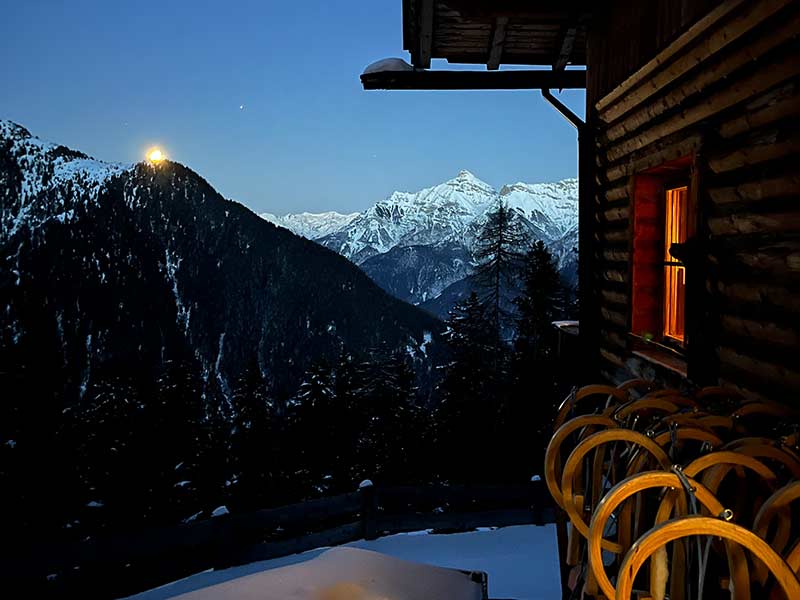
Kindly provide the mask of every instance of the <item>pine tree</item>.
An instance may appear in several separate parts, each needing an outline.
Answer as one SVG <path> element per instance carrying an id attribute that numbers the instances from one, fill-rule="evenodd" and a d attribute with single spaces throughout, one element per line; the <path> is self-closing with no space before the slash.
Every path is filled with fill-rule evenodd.
<path id="1" fill-rule="evenodd" d="M 552 410 L 557 400 L 557 372 L 556 353 L 557 333 L 552 323 L 562 316 L 565 306 L 565 291 L 553 257 L 542 241 L 537 241 L 526 255 L 522 292 L 515 302 L 519 310 L 513 367 L 513 392 L 510 396 L 502 417 L 507 435 L 504 440 L 505 452 L 512 459 L 504 463 L 509 477 L 529 477 L 532 471 L 540 472 L 546 435 Z"/>
<path id="2" fill-rule="evenodd" d="M 479 265 L 476 270 L 476 280 L 481 287 L 481 300 L 486 309 L 486 313 L 496 333 L 495 347 L 499 347 L 502 341 L 504 328 L 508 323 L 508 314 L 503 301 L 507 290 L 514 289 L 522 257 L 521 249 L 526 239 L 518 216 L 501 200 L 495 209 L 488 214 L 487 221 L 478 237 L 476 255 Z"/>
<path id="3" fill-rule="evenodd" d="M 412 442 L 410 428 L 414 412 L 414 374 L 405 354 L 382 347 L 372 352 L 372 359 L 361 365 L 361 387 L 357 390 L 356 405 L 363 416 L 357 444 L 356 463 L 359 468 L 358 476 L 364 478 L 380 478 L 384 481 L 397 481 L 407 478 L 408 450 Z"/>
<path id="4" fill-rule="evenodd" d="M 140 523 L 151 515 L 145 508 L 151 503 L 145 492 L 152 481 L 140 466 L 142 448 L 141 419 L 142 406 L 138 390 L 132 381 L 107 371 L 96 372 L 80 403 L 66 409 L 58 444 L 63 449 L 70 448 L 72 452 L 71 485 L 65 500 L 72 503 L 70 526 L 86 535 L 121 522 Z"/>
<path id="5" fill-rule="evenodd" d="M 550 252 L 542 241 L 537 241 L 525 257 L 525 268 L 523 276 L 523 291 L 515 300 L 519 312 L 516 342 L 517 352 L 525 355 L 526 360 L 535 361 L 541 358 L 548 357 L 555 351 L 555 332 L 552 323 L 563 314 L 566 290 L 563 285 L 554 260 Z"/>
<path id="6" fill-rule="evenodd" d="M 335 405 L 334 374 L 327 362 L 323 360 L 308 369 L 298 391 L 290 401 L 292 428 L 292 438 L 296 443 L 297 468 L 295 472 L 296 479 L 302 479 L 304 484 L 312 494 L 326 494 L 333 486 L 331 471 L 333 465 L 331 459 L 332 450 L 339 442 L 336 437 L 338 421 L 345 416 L 337 414 Z"/>
<path id="7" fill-rule="evenodd" d="M 436 414 L 438 456 L 441 460 L 440 471 L 442 477 L 461 481 L 482 480 L 491 477 L 493 440 L 499 432 L 497 419 L 506 391 L 506 382 L 503 376 L 504 369 L 496 369 L 496 330 L 486 308 L 474 292 L 451 311 L 446 336 L 452 359 L 446 368 L 440 389 L 441 401 Z"/>
<path id="8" fill-rule="evenodd" d="M 230 440 L 231 464 L 231 476 L 228 482 L 232 503 L 243 509 L 261 507 L 278 501 L 277 495 L 271 497 L 283 477 L 280 471 L 281 457 L 277 456 L 280 433 L 277 429 L 274 416 L 274 405 L 268 391 L 267 385 L 254 358 L 235 383 L 231 399 L 233 415 Z"/>
<path id="9" fill-rule="evenodd" d="M 330 424 L 332 442 L 328 450 L 331 463 L 330 472 L 332 479 L 331 488 L 339 492 L 350 491 L 360 482 L 359 475 L 363 475 L 363 470 L 356 464 L 359 437 L 367 421 L 367 417 L 361 409 L 359 391 L 363 388 L 362 379 L 363 375 L 351 354 L 342 351 L 334 370 L 333 407 L 336 417 Z"/>
<path id="10" fill-rule="evenodd" d="M 209 465 L 214 456 L 205 384 L 197 361 L 190 359 L 167 361 L 158 378 L 154 395 L 144 400 L 141 429 L 147 440 L 144 451 L 153 477 L 151 507 L 158 519 L 173 522 L 209 508 L 208 504 L 218 498 L 218 472 Z"/>

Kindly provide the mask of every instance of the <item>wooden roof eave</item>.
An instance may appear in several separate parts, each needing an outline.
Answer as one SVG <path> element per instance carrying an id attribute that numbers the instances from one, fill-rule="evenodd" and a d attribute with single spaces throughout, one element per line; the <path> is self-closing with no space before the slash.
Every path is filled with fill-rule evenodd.
<path id="1" fill-rule="evenodd" d="M 510 90 L 537 89 L 584 89 L 586 85 L 586 70 L 565 70 L 561 71 L 543 70 L 456 71 L 431 71 L 418 69 L 405 71 L 384 71 L 361 74 L 361 81 L 365 90 Z"/>

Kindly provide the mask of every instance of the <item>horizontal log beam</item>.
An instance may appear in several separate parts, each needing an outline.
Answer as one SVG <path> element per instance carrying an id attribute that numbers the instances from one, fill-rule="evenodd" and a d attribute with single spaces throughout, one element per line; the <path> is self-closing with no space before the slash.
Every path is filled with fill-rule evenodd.
<path id="1" fill-rule="evenodd" d="M 744 106 L 744 113 L 721 124 L 719 128 L 720 135 L 726 139 L 785 119 L 800 116 L 800 100 L 797 87 L 793 82 L 776 90 L 772 90 Z"/>
<path id="2" fill-rule="evenodd" d="M 709 228 L 712 234 L 718 236 L 752 234 L 768 234 L 791 233 L 800 231 L 800 211 L 777 213 L 745 213 L 737 212 L 723 217 L 709 218 Z"/>
<path id="3" fill-rule="evenodd" d="M 712 285 L 708 281 L 707 286 L 713 293 L 718 293 L 723 297 L 726 304 L 738 307 L 743 313 L 742 304 L 754 306 L 788 314 L 800 312 L 800 298 L 788 286 L 771 283 L 735 280 L 727 282 L 721 280 Z"/>
<path id="4" fill-rule="evenodd" d="M 800 16 L 795 16 L 777 28 L 773 28 L 758 39 L 737 51 L 716 64 L 708 64 L 707 68 L 701 70 L 694 76 L 683 82 L 670 92 L 652 100 L 626 117 L 619 123 L 606 129 L 606 137 L 612 141 L 617 140 L 645 126 L 666 112 L 686 106 L 689 98 L 704 91 L 711 85 L 726 77 L 731 77 L 736 70 L 748 65 L 773 49 L 795 37 L 800 26 Z M 665 89 L 672 80 L 666 79 L 654 88 L 659 91 Z M 695 66 L 697 62 L 692 60 L 691 65 Z"/>
<path id="5" fill-rule="evenodd" d="M 766 139 L 757 143 L 752 142 L 742 147 L 722 155 L 710 157 L 708 162 L 712 171 L 716 173 L 722 173 L 786 157 L 792 154 L 800 154 L 800 134 L 795 134 L 791 139 L 780 141 L 776 139 Z"/>
<path id="6" fill-rule="evenodd" d="M 557 72 L 546 70 L 480 71 L 435 71 L 416 70 L 412 71 L 385 71 L 360 75 L 364 90 L 510 90 L 533 89 L 582 89 L 586 87 L 586 72 L 582 70 L 568 70 Z"/>
<path id="7" fill-rule="evenodd" d="M 737 349 L 723 346 L 719 350 L 720 361 L 722 366 L 728 366 L 733 369 L 742 370 L 765 382 L 770 382 L 784 388 L 789 388 L 795 390 L 800 390 L 800 373 L 785 366 L 767 362 L 750 356 Z"/>
<path id="8" fill-rule="evenodd" d="M 603 319 L 621 327 L 627 327 L 627 316 L 619 312 L 603 307 L 601 307 L 601 314 Z"/>
<path id="9" fill-rule="evenodd" d="M 723 314 L 721 318 L 721 325 L 723 332 L 736 334 L 738 337 L 756 340 L 793 349 L 800 347 L 800 334 L 793 329 L 774 323 L 741 318 L 737 315 Z"/>
<path id="10" fill-rule="evenodd" d="M 608 223 L 609 222 L 627 221 L 629 218 L 629 207 L 625 206 L 626 207 L 612 208 L 604 211 L 603 215 Z"/>
<path id="11" fill-rule="evenodd" d="M 621 283 L 627 283 L 627 274 L 615 269 L 606 269 L 601 272 L 602 278 L 607 281 Z"/>
<path id="12" fill-rule="evenodd" d="M 613 353 L 605 349 L 601 348 L 600 353 L 601 357 L 610 363 L 621 369 L 625 369 L 626 367 L 622 356 Z"/>
<path id="13" fill-rule="evenodd" d="M 600 118 L 606 122 L 614 121 L 693 69 L 700 63 L 707 60 L 750 31 L 759 24 L 787 5 L 790 0 L 771 0 L 753 4 L 746 13 L 738 15 L 724 27 L 719 28 L 710 33 L 706 31 L 700 42 L 673 62 L 675 52 L 681 48 L 677 43 L 672 45 L 667 49 L 672 53 L 665 51 L 648 64 L 650 72 L 638 74 L 641 85 L 630 92 L 630 83 L 627 90 L 622 86 L 624 94 L 615 91 L 615 96 L 620 100 L 610 107 L 606 99 L 599 101 Z M 728 11 L 740 3 L 729 3 L 708 14 L 710 25 L 717 25 L 719 19 L 714 17 L 725 17 Z M 724 75 L 719 67 L 701 72 L 706 78 L 698 86 L 706 85 L 711 81 Z M 720 68 L 730 71 L 732 67 L 724 65 Z M 766 50 L 758 49 L 756 56 Z M 771 43 L 776 46 L 779 39 Z"/>
<path id="14" fill-rule="evenodd" d="M 800 54 L 796 49 L 789 52 L 763 69 L 754 71 L 748 76 L 731 83 L 731 85 L 713 94 L 700 97 L 698 103 L 684 108 L 666 120 L 646 129 L 640 133 L 610 147 L 607 158 L 611 161 L 617 161 L 637 150 L 643 149 L 656 141 L 719 113 L 728 108 L 755 96 L 772 87 L 800 74 Z"/>
<path id="15" fill-rule="evenodd" d="M 719 21 L 744 2 L 744 0 L 732 0 L 717 7 L 693 25 L 657 55 L 608 94 L 596 103 L 596 108 L 599 112 L 603 112 L 613 103 L 629 94 L 633 89 L 647 79 L 664 64 L 672 60 L 674 56 L 702 37 Z"/>
<path id="16" fill-rule="evenodd" d="M 611 304 L 621 305 L 622 306 L 627 307 L 628 301 L 628 296 L 627 294 L 615 291 L 602 289 L 601 292 L 601 296 L 604 302 Z"/>
<path id="17" fill-rule="evenodd" d="M 600 332 L 602 343 L 607 346 L 612 346 L 618 348 L 623 351 L 626 351 L 628 346 L 625 336 L 618 332 L 610 329 L 602 329 Z"/>
<path id="18" fill-rule="evenodd" d="M 609 244 L 625 244 L 627 245 L 630 240 L 631 235 L 627 228 L 623 229 L 611 230 L 605 229 L 595 234 L 594 239 L 599 242 L 602 241 Z"/>
<path id="19" fill-rule="evenodd" d="M 639 152 L 628 156 L 624 161 L 609 166 L 602 164 L 597 165 L 606 169 L 605 178 L 609 184 L 619 179 L 632 175 L 677 159 L 692 155 L 700 149 L 703 137 L 699 134 L 685 137 L 673 143 L 664 142 L 663 147 L 658 142 L 643 152 Z"/>
<path id="20" fill-rule="evenodd" d="M 737 202 L 756 202 L 771 198 L 800 196 L 800 174 L 790 174 L 785 176 L 742 183 L 738 185 L 719 188 L 710 188 L 709 192 L 712 202 L 718 205 L 722 205 Z"/>

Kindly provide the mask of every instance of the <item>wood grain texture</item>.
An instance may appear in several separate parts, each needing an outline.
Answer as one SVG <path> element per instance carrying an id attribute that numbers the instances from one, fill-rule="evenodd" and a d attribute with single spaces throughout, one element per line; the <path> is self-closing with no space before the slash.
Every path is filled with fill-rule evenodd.
<path id="1" fill-rule="evenodd" d="M 655 527 L 635 542 L 627 554 L 621 566 L 615 596 L 616 600 L 627 600 L 631 598 L 633 582 L 641 567 L 657 549 L 672 541 L 686 537 L 700 535 L 720 537 L 742 546 L 767 565 L 769 569 L 788 598 L 800 598 L 800 583 L 789 565 L 763 540 L 744 527 L 715 518 L 700 516 L 688 516 L 663 523 Z"/>
<path id="2" fill-rule="evenodd" d="M 603 567 L 602 549 L 609 550 L 603 543 L 603 535 L 608 521 L 612 514 L 623 502 L 642 491 L 650 489 L 671 488 L 679 489 L 683 486 L 676 474 L 665 471 L 641 473 L 627 478 L 615 485 L 605 496 L 598 505 L 592 517 L 588 537 L 588 563 L 604 594 L 609 598 L 615 597 L 615 590 Z M 695 488 L 698 501 L 713 515 L 718 515 L 723 511 L 723 507 L 712 493 L 698 482 L 690 479 L 691 486 Z M 615 545 L 616 550 L 610 550 L 618 554 L 628 550 L 619 545 Z M 610 541 L 607 545 L 613 545 Z"/>

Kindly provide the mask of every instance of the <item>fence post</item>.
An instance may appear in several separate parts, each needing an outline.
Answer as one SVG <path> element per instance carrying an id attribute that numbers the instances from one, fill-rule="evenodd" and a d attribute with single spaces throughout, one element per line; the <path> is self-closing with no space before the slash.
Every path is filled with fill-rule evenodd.
<path id="1" fill-rule="evenodd" d="M 377 538 L 377 497 L 374 484 L 368 479 L 361 482 L 359 486 L 359 490 L 362 498 L 362 512 L 363 536 L 365 540 L 373 540 Z"/>
<path id="2" fill-rule="evenodd" d="M 545 521 L 544 514 L 545 492 L 544 483 L 539 475 L 534 475 L 530 481 L 533 519 L 533 524 L 537 526 L 544 525 Z"/>

